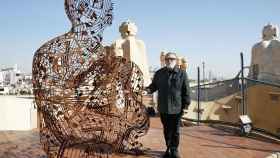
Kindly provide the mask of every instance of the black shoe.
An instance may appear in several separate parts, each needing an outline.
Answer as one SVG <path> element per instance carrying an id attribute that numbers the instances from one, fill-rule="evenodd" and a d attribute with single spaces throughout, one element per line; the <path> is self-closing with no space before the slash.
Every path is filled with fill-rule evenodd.
<path id="1" fill-rule="evenodd" d="M 177 149 L 171 149 L 170 158 L 181 158 Z"/>
<path id="2" fill-rule="evenodd" d="M 162 158 L 170 158 L 170 152 L 169 148 L 167 148 Z"/>

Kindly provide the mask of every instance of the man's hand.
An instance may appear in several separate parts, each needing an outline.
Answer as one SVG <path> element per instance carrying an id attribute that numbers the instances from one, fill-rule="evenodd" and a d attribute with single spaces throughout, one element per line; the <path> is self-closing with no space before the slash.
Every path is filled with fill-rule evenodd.
<path id="1" fill-rule="evenodd" d="M 144 96 L 149 94 L 148 93 L 146 90 L 143 90 L 142 92 L 142 96 L 143 94 Z"/>
<path id="2" fill-rule="evenodd" d="M 183 116 L 185 112 L 185 110 L 188 110 L 188 106 L 184 105 L 186 106 L 182 106 L 184 107 L 182 108 L 180 114 Z M 187 108 L 186 109 L 186 107 L 187 107 Z"/>
<path id="3" fill-rule="evenodd" d="M 144 90 L 145 91 L 144 94 L 146 92 L 148 94 L 152 94 L 152 93 L 149 87 L 145 87 Z"/>

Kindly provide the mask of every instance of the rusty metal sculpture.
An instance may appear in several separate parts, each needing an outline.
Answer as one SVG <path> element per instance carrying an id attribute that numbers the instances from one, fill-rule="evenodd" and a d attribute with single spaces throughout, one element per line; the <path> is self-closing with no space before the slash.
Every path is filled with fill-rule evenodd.
<path id="1" fill-rule="evenodd" d="M 142 102 L 143 79 L 141 70 L 134 63 L 126 61 L 122 58 L 111 55 L 110 51 L 101 46 L 103 29 L 112 23 L 112 4 L 110 0 L 65 0 L 65 6 L 67 14 L 73 25 L 71 31 L 46 43 L 35 53 L 33 61 L 33 84 L 36 104 L 39 112 L 40 130 L 40 140 L 49 158 L 55 157 L 60 158 L 95 157 L 103 155 L 107 157 L 110 153 L 115 152 L 134 151 L 142 145 L 136 140 L 147 132 L 149 124 L 149 120 Z"/>

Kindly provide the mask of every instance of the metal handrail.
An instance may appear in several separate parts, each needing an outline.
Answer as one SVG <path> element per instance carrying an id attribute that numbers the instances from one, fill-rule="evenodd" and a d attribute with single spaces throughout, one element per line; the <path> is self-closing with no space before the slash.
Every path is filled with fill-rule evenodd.
<path id="1" fill-rule="evenodd" d="M 259 83 L 271 86 L 275 87 L 280 88 L 280 84 L 278 84 L 270 82 L 259 80 L 249 78 L 245 77 L 246 80 L 251 81 L 258 83 Z"/>

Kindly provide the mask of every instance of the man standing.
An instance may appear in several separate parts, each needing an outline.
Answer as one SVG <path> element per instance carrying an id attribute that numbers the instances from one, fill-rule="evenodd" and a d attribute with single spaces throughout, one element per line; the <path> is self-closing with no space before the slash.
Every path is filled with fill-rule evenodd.
<path id="1" fill-rule="evenodd" d="M 152 83 L 147 87 L 147 92 L 152 93 L 158 90 L 158 110 L 160 114 L 161 121 L 163 125 L 164 131 L 164 136 L 167 148 L 167 149 L 163 157 L 166 158 L 180 158 L 178 151 L 179 141 L 180 137 L 179 133 L 180 127 L 180 123 L 183 112 L 183 110 L 189 106 L 190 102 L 190 91 L 188 78 L 186 72 L 182 70 L 176 66 L 176 61 L 177 57 L 175 53 L 166 53 L 165 60 L 166 66 L 157 71 L 154 76 Z"/>

